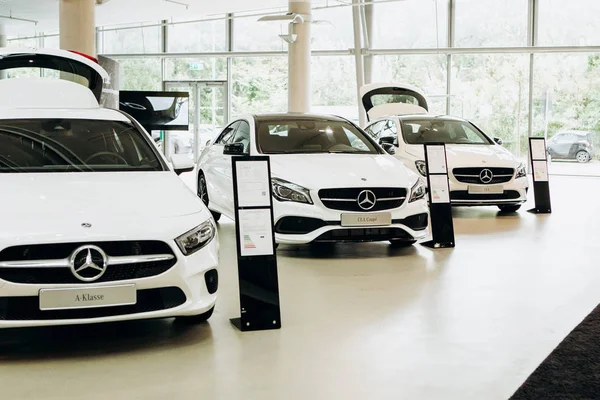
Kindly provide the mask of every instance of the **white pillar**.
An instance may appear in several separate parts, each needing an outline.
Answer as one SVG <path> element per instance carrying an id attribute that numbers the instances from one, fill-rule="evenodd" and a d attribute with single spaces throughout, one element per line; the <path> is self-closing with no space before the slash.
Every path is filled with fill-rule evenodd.
<path id="1" fill-rule="evenodd" d="M 288 63 L 288 108 L 289 112 L 296 112 L 305 113 L 310 112 L 311 106 L 311 51 L 310 47 L 311 35 L 310 22 L 293 24 L 292 29 L 297 36 L 294 43 L 289 44 Z M 307 15 L 311 15 L 311 5 L 310 0 L 290 0 L 289 5 L 289 12 Z"/>
<path id="2" fill-rule="evenodd" d="M 92 56 L 96 56 L 95 17 L 95 0 L 59 0 L 59 18 L 60 40 L 60 48 L 66 50 L 72 50 L 84 53 Z"/>
<path id="3" fill-rule="evenodd" d="M 6 47 L 7 45 L 7 38 L 4 25 L 0 25 L 0 47 Z M 0 70 L 0 79 L 6 79 L 7 75 L 7 71 L 6 70 L 2 70 L 1 72 Z"/>

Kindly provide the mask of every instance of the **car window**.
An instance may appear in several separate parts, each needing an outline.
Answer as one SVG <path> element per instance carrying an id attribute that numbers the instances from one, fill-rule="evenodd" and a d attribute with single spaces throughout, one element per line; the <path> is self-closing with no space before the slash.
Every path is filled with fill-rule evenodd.
<path id="1" fill-rule="evenodd" d="M 215 142 L 215 144 L 224 145 L 229 143 L 232 139 L 234 135 L 236 129 L 240 122 L 236 121 L 225 128 L 221 133 Z"/>
<path id="2" fill-rule="evenodd" d="M 456 144 L 492 144 L 491 140 L 471 124 L 466 121 L 438 118 L 416 119 L 402 119 L 402 132 L 406 143 L 411 144 L 437 143 Z"/>
<path id="3" fill-rule="evenodd" d="M 380 137 L 384 137 L 395 136 L 397 135 L 397 131 L 395 122 L 392 120 L 386 120 L 385 122 L 384 120 L 383 128 L 381 132 Z"/>
<path id="4" fill-rule="evenodd" d="M 249 150 L 250 138 L 250 127 L 247 121 L 240 121 L 240 122 L 235 132 L 235 134 L 231 143 L 244 143 L 244 151 L 246 154 Z"/>
<path id="5" fill-rule="evenodd" d="M 289 120 L 259 121 L 257 128 L 257 146 L 260 152 L 264 154 L 293 153 L 353 153 L 380 154 L 380 150 L 368 139 L 366 134 L 351 124 L 345 121 L 321 119 L 316 120 L 304 118 L 290 118 Z"/>
<path id="6" fill-rule="evenodd" d="M 372 137 L 377 138 L 379 137 L 384 126 L 386 122 L 385 120 L 381 121 L 378 121 L 374 123 L 369 126 L 370 132 L 367 133 L 370 133 Z"/>
<path id="7" fill-rule="evenodd" d="M 105 171 L 164 171 L 166 167 L 151 144 L 148 137 L 131 124 L 119 121 L 72 119 L 29 119 L 25 120 L 0 120 L 0 172 L 82 172 Z"/>

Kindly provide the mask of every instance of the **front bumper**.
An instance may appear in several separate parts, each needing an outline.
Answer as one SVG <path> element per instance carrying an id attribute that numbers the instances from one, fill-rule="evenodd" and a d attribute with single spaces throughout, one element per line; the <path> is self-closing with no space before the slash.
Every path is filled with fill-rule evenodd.
<path id="1" fill-rule="evenodd" d="M 422 199 L 411 203 L 404 202 L 400 207 L 395 209 L 375 212 L 391 212 L 392 221 L 390 225 L 352 227 L 342 227 L 341 222 L 341 214 L 363 214 L 359 213 L 342 211 L 327 208 L 320 201 L 317 196 L 313 196 L 313 205 L 290 202 L 281 202 L 274 199 L 275 233 L 276 242 L 282 244 L 305 244 L 313 242 L 356 242 L 379 241 L 394 239 L 410 241 L 424 238 L 428 235 L 427 221 L 423 227 L 422 220 L 424 216 L 426 222 L 429 213 L 426 200 Z M 307 228 L 291 234 L 291 229 L 286 229 L 282 223 L 291 219 L 310 221 Z"/>
<path id="2" fill-rule="evenodd" d="M 517 179 L 513 178 L 508 182 L 502 184 L 504 191 L 502 194 L 489 194 L 483 193 L 469 194 L 469 186 L 473 186 L 484 187 L 489 185 L 466 184 L 468 183 L 459 182 L 452 174 L 449 178 L 451 205 L 456 206 L 481 206 L 510 205 L 521 204 L 527 202 L 527 193 L 529 185 L 527 178 L 523 177 Z"/>
<path id="3" fill-rule="evenodd" d="M 213 308 L 217 299 L 216 284 L 208 281 L 209 277 L 216 277 L 219 258 L 218 235 L 212 241 L 203 248 L 189 256 L 184 256 L 174 243 L 169 243 L 177 258 L 175 265 L 162 274 L 145 278 L 90 284 L 30 284 L 14 283 L 0 280 L 0 328 L 7 328 L 97 323 L 130 320 L 189 316 L 201 314 Z M 40 289 L 81 288 L 99 288 L 122 284 L 134 284 L 137 292 L 137 306 L 119 306 L 49 311 L 39 311 L 39 293 Z"/>

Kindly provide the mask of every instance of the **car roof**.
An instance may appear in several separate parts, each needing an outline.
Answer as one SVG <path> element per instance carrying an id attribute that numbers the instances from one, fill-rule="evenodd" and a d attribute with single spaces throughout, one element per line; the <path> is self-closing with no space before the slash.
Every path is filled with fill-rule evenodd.
<path id="1" fill-rule="evenodd" d="M 271 113 L 267 114 L 253 114 L 254 119 L 258 122 L 276 122 L 280 121 L 283 122 L 287 120 L 311 120 L 322 121 L 343 122 L 347 122 L 346 119 L 338 116 L 330 115 L 317 114 L 305 113 Z"/>
<path id="2" fill-rule="evenodd" d="M 573 134 L 583 136 L 593 133 L 591 131 L 573 130 L 564 130 L 566 131 L 561 131 L 556 134 Z"/>

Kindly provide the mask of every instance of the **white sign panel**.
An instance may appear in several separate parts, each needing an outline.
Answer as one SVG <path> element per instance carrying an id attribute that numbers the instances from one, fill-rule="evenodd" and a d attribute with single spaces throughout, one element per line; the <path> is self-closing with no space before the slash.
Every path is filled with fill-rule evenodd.
<path id="1" fill-rule="evenodd" d="M 269 178 L 267 161 L 238 161 L 236 165 L 238 200 L 239 207 L 270 206 L 271 196 L 269 188 Z"/>
<path id="2" fill-rule="evenodd" d="M 450 203 L 450 198 L 448 184 L 448 180 L 447 175 L 433 175 L 429 177 L 430 183 L 431 199 L 432 203 Z"/>
<path id="3" fill-rule="evenodd" d="M 548 175 L 547 162 L 545 161 L 533 161 L 533 166 L 534 180 L 540 182 L 544 181 L 548 181 Z"/>
<path id="4" fill-rule="evenodd" d="M 431 145 L 425 147 L 427 152 L 428 174 L 447 173 L 446 161 L 445 150 L 444 146 L 440 145 Z"/>
<path id="5" fill-rule="evenodd" d="M 239 227 L 240 242 L 241 256 L 250 256 L 273 255 L 274 251 L 272 237 L 272 229 L 270 209 L 255 209 L 253 210 L 239 210 L 239 219 L 238 223 Z"/>
<path id="6" fill-rule="evenodd" d="M 530 141 L 532 157 L 533 160 L 546 160 L 546 152 L 545 139 L 541 138 L 537 139 L 531 139 Z"/>

